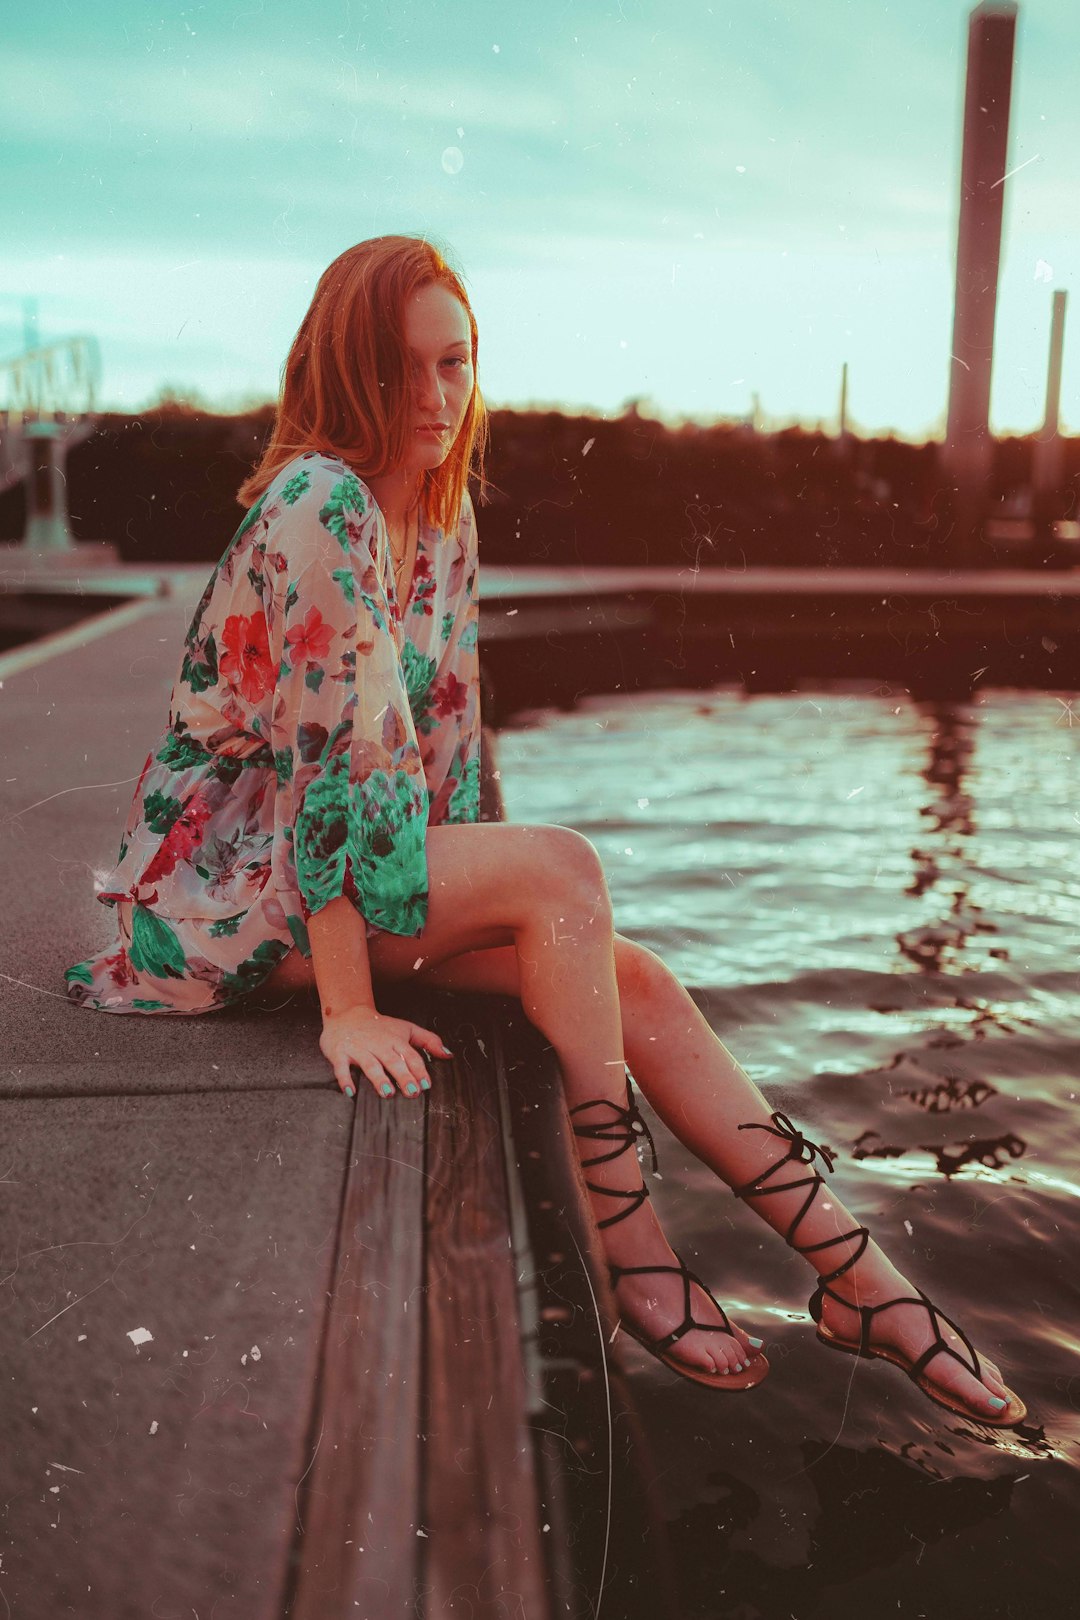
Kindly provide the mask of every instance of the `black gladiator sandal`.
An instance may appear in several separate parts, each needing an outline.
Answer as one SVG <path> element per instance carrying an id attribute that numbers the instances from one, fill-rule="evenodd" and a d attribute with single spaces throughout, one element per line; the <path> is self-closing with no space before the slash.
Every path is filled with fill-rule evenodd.
<path id="1" fill-rule="evenodd" d="M 934 1357 L 945 1352 L 981 1381 L 982 1367 L 977 1353 L 962 1329 L 935 1306 L 921 1288 L 912 1296 L 901 1296 L 874 1306 L 853 1304 L 830 1286 L 856 1264 L 870 1243 L 869 1229 L 859 1226 L 848 1233 L 803 1246 L 795 1240 L 795 1232 L 825 1180 L 812 1163 L 819 1156 L 830 1174 L 834 1168 L 834 1157 L 829 1149 L 815 1144 L 798 1131 L 784 1113 L 773 1112 L 771 1126 L 759 1123 L 740 1125 L 738 1130 L 761 1129 L 789 1144 L 787 1153 L 750 1181 L 732 1191 L 742 1200 L 808 1188 L 807 1197 L 786 1231 L 785 1242 L 804 1257 L 858 1238 L 858 1246 L 836 1269 L 818 1275 L 818 1286 L 807 1305 L 822 1345 L 867 1359 L 881 1358 L 901 1368 L 931 1400 L 956 1415 L 993 1426 L 1006 1427 L 1020 1423 L 1028 1413 L 1024 1403 L 1010 1390 L 1008 1403 L 999 1414 L 974 1411 L 929 1384 L 925 1371 Z M 873 1316 L 898 1304 L 920 1304 L 928 1313 L 936 1340 L 914 1362 L 893 1348 L 873 1348 L 870 1343 Z M 860 1312 L 861 1329 L 858 1341 L 846 1339 L 828 1329 L 822 1322 L 822 1302 L 826 1295 L 853 1311 Z M 810 1175 L 764 1185 L 773 1174 L 790 1162 L 807 1165 Z M 954 1329 L 971 1355 L 969 1361 L 946 1341 L 940 1328 L 943 1323 Z"/>
<path id="2" fill-rule="evenodd" d="M 700 1278 L 686 1267 L 678 1254 L 679 1266 L 621 1266 L 608 1261 L 608 1269 L 613 1287 L 623 1275 L 651 1272 L 678 1272 L 682 1276 L 685 1300 L 685 1317 L 675 1329 L 658 1339 L 651 1339 L 621 1319 L 619 1325 L 655 1357 L 682 1376 L 713 1390 L 742 1391 L 755 1387 L 768 1374 L 768 1361 L 760 1352 L 742 1351 L 750 1357 L 750 1365 L 742 1372 L 721 1373 L 695 1369 L 669 1355 L 670 1346 L 691 1329 L 733 1333 L 724 1308 Z M 657 1171 L 657 1157 L 652 1135 L 633 1098 L 629 1072 L 627 1068 L 625 1108 L 605 1097 L 578 1104 L 569 1110 L 571 1116 L 602 1105 L 612 1111 L 614 1118 L 571 1127 L 577 1136 L 618 1144 L 609 1152 L 581 1162 L 583 1169 L 618 1156 L 634 1144 L 636 1136 L 645 1135 L 650 1147 L 653 1171 Z M 598 1228 L 606 1227 L 634 1213 L 651 1194 L 644 1182 L 638 1189 L 622 1190 L 596 1185 L 585 1180 L 589 1190 L 629 1201 L 627 1205 L 614 1214 L 597 1222 Z M 696 1282 L 716 1306 L 724 1325 L 696 1323 L 691 1314 L 691 1282 Z"/>

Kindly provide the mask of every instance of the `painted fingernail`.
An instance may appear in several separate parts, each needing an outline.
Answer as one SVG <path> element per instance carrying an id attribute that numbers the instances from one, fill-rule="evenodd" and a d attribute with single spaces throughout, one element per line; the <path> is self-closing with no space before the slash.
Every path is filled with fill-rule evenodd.
<path id="1" fill-rule="evenodd" d="M 414 1081 L 410 1080 L 407 1084 L 405 1090 L 406 1090 L 406 1094 L 411 1096 L 417 1094 L 418 1087 Z"/>
<path id="2" fill-rule="evenodd" d="M 992 1407 L 999 1411 L 1004 1409 L 1007 1403 L 1004 1399 L 994 1396 L 989 1396 L 989 1403 Z"/>
<path id="3" fill-rule="evenodd" d="M 421 1089 L 426 1091 L 430 1089 L 431 1083 L 429 1079 L 423 1078 L 420 1083 Z"/>
<path id="4" fill-rule="evenodd" d="M 762 1338 L 748 1336 L 748 1343 L 755 1349 L 760 1349 L 764 1342 Z"/>
<path id="5" fill-rule="evenodd" d="M 345 1095 L 351 1098 L 356 1094 L 353 1087 L 350 1085 L 345 1087 Z"/>
<path id="6" fill-rule="evenodd" d="M 385 1097 L 392 1095 L 393 1087 L 391 1083 L 387 1081 L 384 1081 L 381 1086 L 381 1094 Z"/>

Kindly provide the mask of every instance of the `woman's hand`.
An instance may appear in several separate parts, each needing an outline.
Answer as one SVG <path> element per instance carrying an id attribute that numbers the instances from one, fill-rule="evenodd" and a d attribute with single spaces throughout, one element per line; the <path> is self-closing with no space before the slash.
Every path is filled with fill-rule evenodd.
<path id="1" fill-rule="evenodd" d="M 426 1066 L 415 1046 L 447 1059 L 452 1055 L 435 1033 L 407 1020 L 381 1014 L 373 1006 L 357 1005 L 325 1017 L 320 1038 L 320 1048 L 332 1067 L 340 1088 L 348 1096 L 354 1095 L 350 1072 L 350 1064 L 359 1067 L 378 1093 L 385 1097 L 391 1096 L 396 1088 L 410 1096 L 431 1088 Z"/>

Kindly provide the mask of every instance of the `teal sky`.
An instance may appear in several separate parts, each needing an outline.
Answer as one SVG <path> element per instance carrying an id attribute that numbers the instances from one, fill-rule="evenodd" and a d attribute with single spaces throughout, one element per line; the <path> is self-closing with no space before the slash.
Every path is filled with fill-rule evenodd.
<path id="1" fill-rule="evenodd" d="M 276 395 L 282 363 L 322 268 L 363 237 L 397 231 L 432 235 L 462 267 L 480 326 L 480 383 L 490 404 L 616 411 L 637 395 L 669 419 L 745 416 L 757 391 L 766 424 L 836 422 L 842 361 L 849 362 L 849 412 L 857 429 L 916 437 L 943 432 L 949 357 L 968 0 L 780 0 L 557 0 L 529 6 L 491 0 L 243 0 L 165 8 L 141 0 L 42 1 L 7 10 L 0 87 L 6 249 L 0 262 L 0 357 L 22 349 L 25 299 L 35 298 L 42 339 L 89 331 L 101 344 L 105 406 L 137 409 L 167 384 L 225 408 Z M 995 431 L 1029 431 L 1042 421 L 1053 288 L 1078 286 L 1080 110 L 1075 84 L 1080 14 L 1070 0 L 1025 0 L 1018 15 L 992 407 Z M 1062 414 L 1065 430 L 1080 432 L 1080 312 L 1067 309 Z"/>

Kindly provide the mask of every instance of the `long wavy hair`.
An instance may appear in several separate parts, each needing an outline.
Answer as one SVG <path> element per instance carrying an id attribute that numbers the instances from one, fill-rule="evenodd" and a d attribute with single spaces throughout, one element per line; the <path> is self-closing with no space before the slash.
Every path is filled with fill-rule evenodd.
<path id="1" fill-rule="evenodd" d="M 324 271 L 285 361 L 274 427 L 259 462 L 237 491 L 237 500 L 246 510 L 260 498 L 280 468 L 297 455 L 310 450 L 340 456 L 360 477 L 384 475 L 400 463 L 411 440 L 411 373 L 404 332 L 404 312 L 409 296 L 431 284 L 443 285 L 459 299 L 469 319 L 474 388 L 460 431 L 444 463 L 421 473 L 421 508 L 426 522 L 449 532 L 457 527 L 469 476 L 476 476 L 485 490 L 483 462 L 488 440 L 488 413 L 476 383 L 478 327 L 460 276 L 449 264 L 443 252 L 424 237 L 389 235 L 362 241 L 340 254 Z"/>

